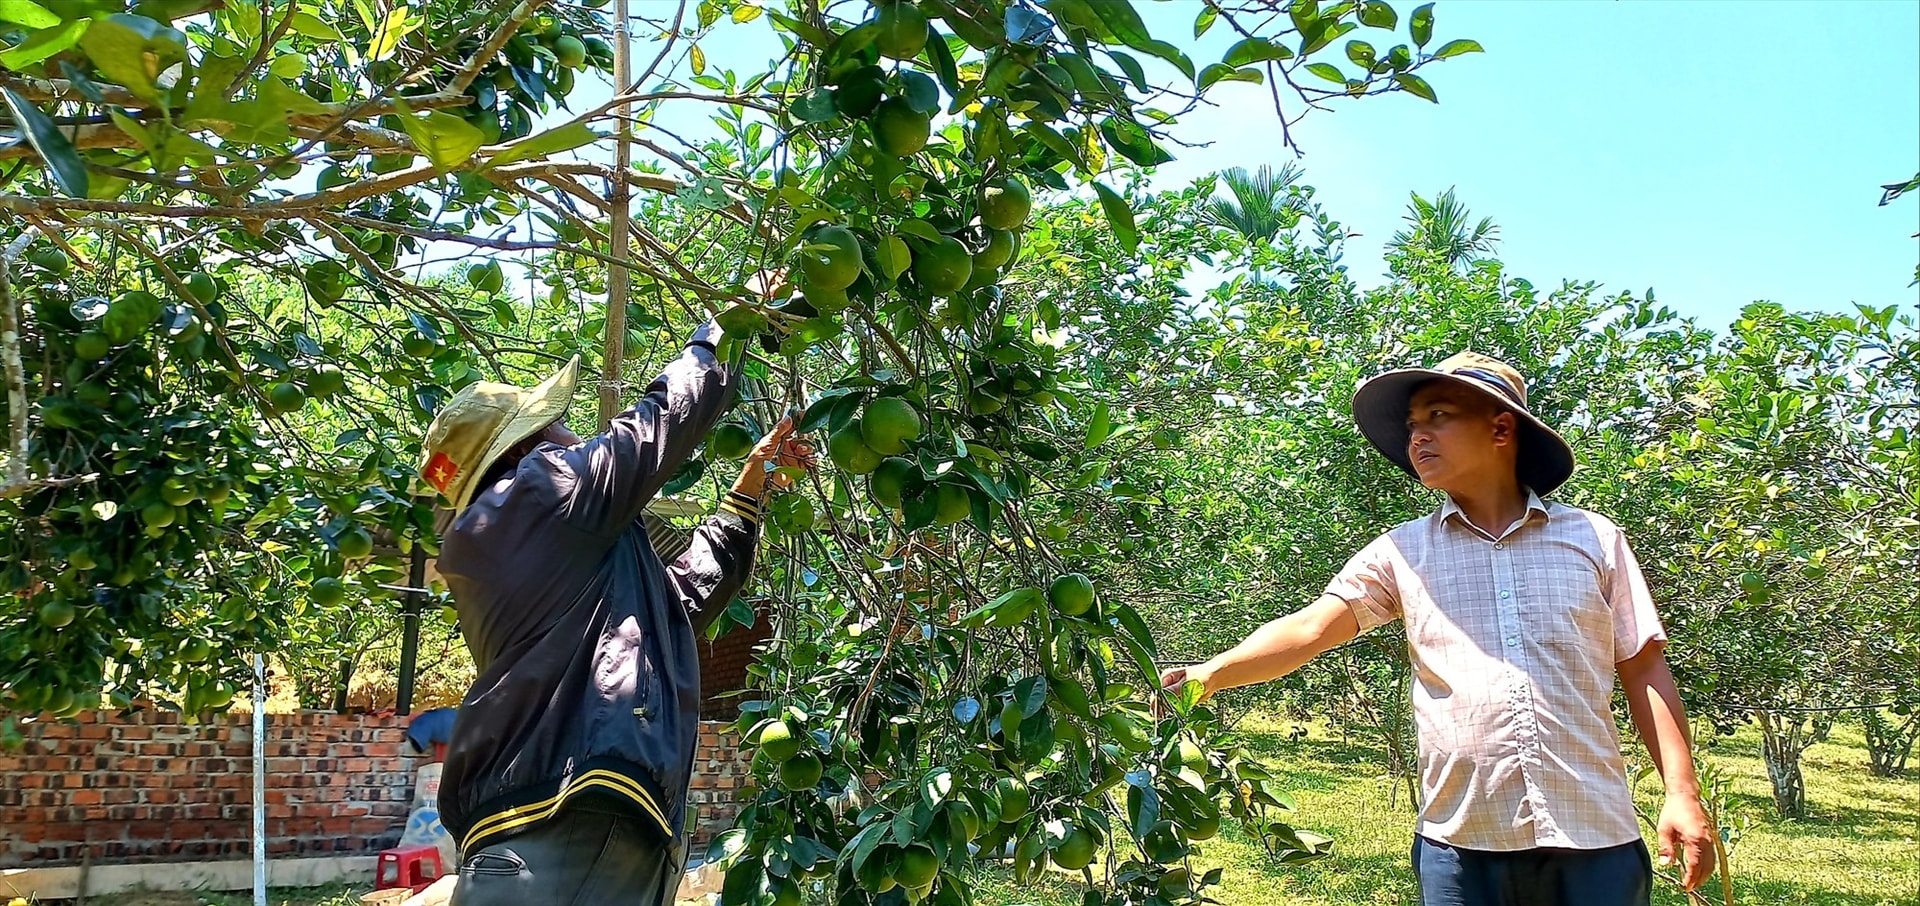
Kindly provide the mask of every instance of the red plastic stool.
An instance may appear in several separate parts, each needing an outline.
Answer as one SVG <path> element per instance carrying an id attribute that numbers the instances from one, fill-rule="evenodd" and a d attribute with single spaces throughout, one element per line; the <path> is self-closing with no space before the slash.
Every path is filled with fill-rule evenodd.
<path id="1" fill-rule="evenodd" d="M 410 888 L 416 893 L 430 885 L 444 873 L 439 850 L 435 845 L 421 844 L 398 847 L 382 851 L 378 857 L 376 873 L 376 889 Z"/>

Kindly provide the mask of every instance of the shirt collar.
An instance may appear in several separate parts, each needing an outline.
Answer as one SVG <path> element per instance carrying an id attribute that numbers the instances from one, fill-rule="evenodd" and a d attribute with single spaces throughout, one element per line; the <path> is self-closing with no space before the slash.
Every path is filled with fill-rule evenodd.
<path id="1" fill-rule="evenodd" d="M 1516 529 L 1531 522 L 1536 514 L 1543 520 L 1550 520 L 1550 508 L 1531 488 L 1527 488 L 1527 511 L 1514 526 L 1503 527 L 1502 537 Z M 1448 494 L 1439 512 L 1439 517 L 1442 524 L 1446 524 L 1449 520 L 1457 517 L 1460 524 L 1471 529 L 1479 527 L 1474 526 L 1454 499 Z"/>

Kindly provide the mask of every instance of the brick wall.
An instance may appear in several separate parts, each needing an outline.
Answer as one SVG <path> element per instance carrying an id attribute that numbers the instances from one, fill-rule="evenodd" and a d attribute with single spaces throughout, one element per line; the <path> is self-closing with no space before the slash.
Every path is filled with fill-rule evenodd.
<path id="1" fill-rule="evenodd" d="M 251 715 L 223 715 L 194 726 L 174 712 L 145 710 L 130 712 L 86 712 L 71 721 L 39 720 L 21 726 L 26 743 L 18 752 L 0 753 L 0 869 L 77 863 L 88 849 L 94 863 L 240 858 L 251 852 L 252 738 Z M 404 719 L 316 714 L 270 715 L 266 735 L 267 836 L 271 855 L 369 854 L 395 844 L 402 830 L 412 794 L 412 770 L 418 760 L 405 754 Z"/>
<path id="2" fill-rule="evenodd" d="M 731 722 L 702 721 L 688 796 L 688 815 L 697 822 L 691 841 L 690 855 L 704 858 L 707 845 L 713 837 L 730 826 L 744 804 L 735 800 L 737 791 L 748 782 L 750 770 L 740 751 L 741 737 Z"/>
<path id="3" fill-rule="evenodd" d="M 701 642 L 700 669 L 702 697 L 701 718 L 709 720 L 731 720 L 737 717 L 741 697 L 724 694 L 744 688 L 748 676 L 747 671 L 754 658 L 754 647 L 772 637 L 771 620 L 762 613 L 751 627 L 734 627 L 711 643 Z"/>

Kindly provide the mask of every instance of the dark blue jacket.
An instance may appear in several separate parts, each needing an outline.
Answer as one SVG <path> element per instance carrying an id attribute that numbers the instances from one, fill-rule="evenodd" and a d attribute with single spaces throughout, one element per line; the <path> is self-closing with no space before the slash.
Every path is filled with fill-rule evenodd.
<path id="1" fill-rule="evenodd" d="M 544 442 L 507 477 L 480 491 L 444 536 L 437 566 L 453 596 L 478 675 L 456 720 L 440 793 L 441 819 L 467 854 L 546 820 L 582 796 L 632 812 L 675 843 L 684 826 L 684 806 L 696 742 L 700 695 L 696 635 L 722 611 L 750 574 L 761 514 L 757 502 L 729 492 L 718 512 L 696 528 L 689 550 L 672 564 L 661 563 L 640 520 L 644 507 L 714 426 L 736 394 L 737 376 L 716 359 L 717 325 L 707 325 L 634 407 L 615 418 L 606 432 L 570 448 Z"/>

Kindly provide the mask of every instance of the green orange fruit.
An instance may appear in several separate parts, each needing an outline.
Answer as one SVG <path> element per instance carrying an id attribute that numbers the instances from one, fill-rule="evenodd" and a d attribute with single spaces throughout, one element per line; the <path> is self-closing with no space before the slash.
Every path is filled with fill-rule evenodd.
<path id="1" fill-rule="evenodd" d="M 342 558 L 350 560 L 362 559 L 372 555 L 373 538 L 364 528 L 353 526 L 336 537 L 335 541 L 337 551 Z"/>
<path id="2" fill-rule="evenodd" d="M 299 386 L 290 382 L 278 382 L 271 387 L 269 393 L 269 401 L 274 413 L 285 414 L 300 410 L 306 404 L 306 394 Z"/>
<path id="3" fill-rule="evenodd" d="M 1024 181 L 1016 176 L 1003 176 L 991 180 L 982 187 L 980 202 L 980 216 L 983 223 L 990 228 L 1001 230 L 1014 230 L 1024 225 L 1031 211 L 1032 201 L 1030 192 Z"/>
<path id="4" fill-rule="evenodd" d="M 865 442 L 859 419 L 855 419 L 846 426 L 830 435 L 828 445 L 829 458 L 838 467 L 852 474 L 866 474 L 875 470 L 884 459 L 883 455 L 869 447 Z"/>
<path id="5" fill-rule="evenodd" d="M 925 47 L 929 36 L 929 19 L 914 4 L 905 0 L 897 0 L 881 5 L 875 20 L 877 28 L 875 47 L 882 56 L 892 59 L 907 60 L 917 57 Z"/>
<path id="6" fill-rule="evenodd" d="M 1094 591 L 1091 581 L 1083 574 L 1075 572 L 1058 577 L 1051 584 L 1048 591 L 1048 599 L 1056 611 L 1066 616 L 1077 616 L 1088 612 L 1092 607 L 1094 599 Z"/>
<path id="7" fill-rule="evenodd" d="M 713 456 L 724 459 L 737 460 L 744 458 L 751 452 L 756 442 L 753 432 L 744 425 L 737 422 L 726 422 L 715 428 L 707 442 L 708 451 Z"/>
<path id="8" fill-rule="evenodd" d="M 909 482 L 920 469 L 911 460 L 897 456 L 884 459 L 873 471 L 869 480 L 869 489 L 876 501 L 889 508 L 900 508 L 902 504 L 905 490 Z"/>
<path id="9" fill-rule="evenodd" d="M 1015 249 L 1015 241 L 1014 234 L 1007 230 L 987 228 L 985 244 L 972 255 L 973 264 L 976 269 L 997 269 L 1005 265 L 1012 259 Z"/>
<path id="10" fill-rule="evenodd" d="M 860 419 L 862 436 L 868 447 L 884 455 L 892 456 L 906 452 L 908 443 L 919 438 L 922 432 L 920 416 L 910 403 L 896 397 L 883 397 L 868 404 Z"/>
<path id="11" fill-rule="evenodd" d="M 818 786 L 823 774 L 823 765 L 821 759 L 813 753 L 800 753 L 784 761 L 780 767 L 780 783 L 786 789 L 792 791 L 801 791 L 810 790 Z"/>
<path id="12" fill-rule="evenodd" d="M 931 119 L 929 115 L 915 110 L 904 98 L 894 97 L 881 102 L 875 110 L 869 122 L 877 146 L 882 152 L 894 157 L 906 157 L 918 153 L 931 138 Z"/>
<path id="13" fill-rule="evenodd" d="M 39 618 L 43 625 L 56 629 L 65 627 L 71 624 L 77 616 L 76 610 L 72 604 L 62 600 L 50 600 L 41 606 L 38 612 Z"/>
<path id="14" fill-rule="evenodd" d="M 323 607 L 330 607 L 337 606 L 346 599 L 346 588 L 344 583 L 341 579 L 334 577 L 324 577 L 314 581 L 311 586 L 310 596 L 314 603 Z"/>
<path id="15" fill-rule="evenodd" d="M 930 886 L 936 878 L 940 867 L 940 861 L 932 849 L 921 845 L 908 846 L 902 853 L 898 867 L 893 874 L 898 884 L 911 890 Z"/>
<path id="16" fill-rule="evenodd" d="M 936 486 L 936 524 L 943 526 L 956 524 L 969 518 L 972 512 L 971 498 L 967 491 L 959 485 L 950 483 L 943 483 Z"/>
<path id="17" fill-rule="evenodd" d="M 820 230 L 801 246 L 799 257 L 801 269 L 806 285 L 827 290 L 843 290 L 854 283 L 861 273 L 862 261 L 858 239 L 850 230 L 840 226 L 829 226 Z"/>
<path id="18" fill-rule="evenodd" d="M 1014 823 L 1025 817 L 1029 810 L 1031 801 L 1029 792 L 1024 781 L 1014 777 L 1001 777 L 996 781 L 995 792 L 1001 805 L 1000 816 L 1001 823 Z"/>
<path id="19" fill-rule="evenodd" d="M 580 38 L 570 35 L 563 35 L 555 40 L 552 48 L 559 65 L 571 69 L 578 69 L 584 65 L 587 57 L 587 47 Z"/>
<path id="20" fill-rule="evenodd" d="M 75 339 L 74 346 L 75 355 L 84 361 L 95 362 L 105 358 L 111 351 L 113 343 L 102 333 L 90 330 L 82 333 Z"/>
<path id="21" fill-rule="evenodd" d="M 775 720 L 766 726 L 762 731 L 759 738 L 759 749 L 768 757 L 777 762 L 786 762 L 799 754 L 802 744 L 802 739 L 794 733 L 792 727 L 783 720 Z"/>
<path id="22" fill-rule="evenodd" d="M 941 241 L 927 245 L 914 255 L 911 267 L 915 278 L 929 293 L 938 296 L 949 295 L 965 287 L 972 274 L 972 256 L 958 239 L 944 235 Z"/>
<path id="23" fill-rule="evenodd" d="M 1069 825 L 1069 831 L 1056 843 L 1051 853 L 1051 859 L 1057 865 L 1065 870 L 1077 871 L 1085 868 L 1092 862 L 1096 851 L 1096 844 L 1091 834 L 1086 830 Z"/>

